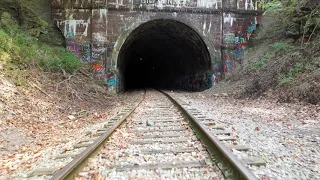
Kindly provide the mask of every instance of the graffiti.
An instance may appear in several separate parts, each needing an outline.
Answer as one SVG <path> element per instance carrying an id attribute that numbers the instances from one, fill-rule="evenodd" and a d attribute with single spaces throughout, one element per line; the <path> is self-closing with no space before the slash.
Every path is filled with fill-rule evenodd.
<path id="1" fill-rule="evenodd" d="M 74 32 L 73 31 L 69 31 L 65 30 L 65 34 L 66 40 L 67 40 L 71 41 L 74 36 Z"/>
<path id="2" fill-rule="evenodd" d="M 234 33 L 230 33 L 228 34 L 224 34 L 223 38 L 223 42 L 227 44 L 234 44 L 236 42 L 236 38 Z"/>
<path id="3" fill-rule="evenodd" d="M 101 56 L 105 55 L 106 49 L 106 47 L 104 46 L 96 46 L 92 47 L 92 61 L 103 60 L 103 57 Z"/>
<path id="4" fill-rule="evenodd" d="M 99 71 L 104 67 L 100 64 L 96 64 L 91 67 L 96 71 Z"/>
<path id="5" fill-rule="evenodd" d="M 107 74 L 107 85 L 110 86 L 114 86 L 115 87 L 117 85 L 116 80 L 116 73 L 115 72 L 111 72 Z"/>
<path id="6" fill-rule="evenodd" d="M 232 49 L 227 49 L 223 51 L 223 55 L 224 67 L 224 72 L 230 72 L 232 70 L 232 66 L 235 59 L 234 52 L 234 50 Z"/>
<path id="7" fill-rule="evenodd" d="M 236 48 L 238 50 L 242 50 L 246 49 L 247 43 L 247 38 L 246 37 L 242 37 L 242 35 L 239 35 L 235 38 L 236 40 L 235 44 L 237 45 Z"/>
<path id="8" fill-rule="evenodd" d="M 236 39 L 235 40 L 236 44 L 239 44 L 246 43 L 247 39 L 246 41 L 246 38 L 239 36 L 234 38 Z"/>
<path id="9" fill-rule="evenodd" d="M 80 44 L 73 41 L 67 41 L 67 50 L 69 51 L 78 57 L 84 62 L 90 62 L 91 58 L 91 47 L 90 43 L 88 43 Z"/>
<path id="10" fill-rule="evenodd" d="M 248 29 L 247 31 L 248 33 L 252 33 L 256 28 L 256 24 L 252 24 Z"/>
<path id="11" fill-rule="evenodd" d="M 222 1 L 218 0 L 199 0 L 197 1 L 196 2 L 198 7 L 202 7 L 211 8 L 209 7 L 217 9 L 220 7 L 221 7 L 222 3 Z"/>
<path id="12" fill-rule="evenodd" d="M 93 33 L 92 36 L 93 41 L 96 42 L 103 42 L 107 39 L 106 38 L 103 34 L 99 33 Z"/>
<path id="13" fill-rule="evenodd" d="M 233 56 L 234 54 L 235 59 L 240 59 L 244 54 L 244 50 L 242 49 L 237 49 L 233 51 Z"/>
<path id="14" fill-rule="evenodd" d="M 213 64 L 212 67 L 212 71 L 211 69 L 213 76 L 214 76 L 216 81 L 214 81 L 214 84 L 217 80 L 219 76 L 220 78 L 223 70 L 221 69 L 223 69 L 221 64 L 220 63 L 218 64 Z"/>
<path id="15" fill-rule="evenodd" d="M 236 33 L 235 38 L 235 44 L 237 45 L 237 49 L 239 50 L 241 49 L 245 49 L 247 45 L 247 38 L 245 33 L 245 35 L 238 33 Z"/>
<path id="16" fill-rule="evenodd" d="M 116 81 L 114 76 L 112 77 L 110 77 L 107 81 L 108 86 L 116 86 Z"/>
<path id="17" fill-rule="evenodd" d="M 225 16 L 224 19 L 224 24 L 229 23 L 230 23 L 231 28 L 232 27 L 235 20 L 235 18 L 230 15 L 232 14 L 228 14 L 228 16 Z"/>
<path id="18" fill-rule="evenodd" d="M 91 47 L 90 43 L 84 43 L 86 44 L 82 44 L 81 47 L 81 54 L 82 52 L 81 60 L 84 62 L 90 62 L 91 58 Z"/>
<path id="19" fill-rule="evenodd" d="M 233 65 L 232 60 L 226 60 L 226 66 L 227 72 L 230 72 L 232 68 L 232 63 Z"/>
<path id="20" fill-rule="evenodd" d="M 69 51 L 81 59 L 81 61 L 86 62 L 90 62 L 91 58 L 91 47 L 90 42 L 86 42 L 82 43 L 76 41 L 77 29 L 78 27 L 79 29 L 83 28 L 85 29 L 81 36 L 87 36 L 87 33 L 88 25 L 90 21 L 90 19 L 88 23 L 86 23 L 82 20 L 77 20 L 79 21 L 73 20 L 68 20 L 63 23 L 65 24 L 64 31 L 64 35 L 66 39 L 66 46 Z"/>
<path id="21" fill-rule="evenodd" d="M 233 52 L 234 58 L 235 56 L 235 61 L 239 62 L 241 63 L 244 58 L 244 54 L 245 50 L 247 47 L 248 43 L 247 32 L 245 27 L 247 27 L 247 25 L 245 25 L 241 24 L 237 26 L 237 31 L 235 35 L 235 40 L 236 47 L 234 51 Z"/>
<path id="22" fill-rule="evenodd" d="M 92 67 L 93 73 L 96 78 L 101 81 L 105 82 L 106 80 L 106 73 L 105 68 L 102 64 L 98 63 L 95 63 Z"/>
<path id="23" fill-rule="evenodd" d="M 74 42 L 68 42 L 67 40 L 67 50 L 74 54 L 74 55 L 78 56 L 80 54 L 80 50 L 78 44 Z"/>

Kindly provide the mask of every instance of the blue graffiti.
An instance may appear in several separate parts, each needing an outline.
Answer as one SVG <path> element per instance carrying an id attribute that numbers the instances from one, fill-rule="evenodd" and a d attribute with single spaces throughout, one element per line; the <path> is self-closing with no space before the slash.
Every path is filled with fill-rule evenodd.
<path id="1" fill-rule="evenodd" d="M 231 71 L 232 65 L 232 61 L 230 60 L 226 60 L 227 70 L 230 71 Z"/>
<path id="2" fill-rule="evenodd" d="M 252 24 L 248 29 L 247 32 L 252 33 L 256 28 L 256 24 Z"/>
<path id="3" fill-rule="evenodd" d="M 237 49 L 233 51 L 233 53 L 236 59 L 237 59 L 243 56 L 244 54 L 244 50 L 240 49 Z"/>
<path id="4" fill-rule="evenodd" d="M 116 81 L 114 77 L 112 77 L 108 79 L 107 82 L 108 86 L 116 86 Z"/>

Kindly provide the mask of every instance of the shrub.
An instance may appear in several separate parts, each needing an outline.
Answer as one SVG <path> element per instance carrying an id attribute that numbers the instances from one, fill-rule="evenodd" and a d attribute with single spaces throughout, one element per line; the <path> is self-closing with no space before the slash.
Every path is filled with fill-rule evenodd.
<path id="1" fill-rule="evenodd" d="M 46 71 L 56 72 L 61 71 L 71 73 L 75 72 L 79 68 L 84 64 L 75 56 L 62 47 L 54 47 L 43 44 L 36 38 L 30 35 L 26 35 L 22 30 L 16 29 L 14 34 L 5 30 L 5 29 L 0 28 L 0 62 L 4 67 L 6 75 L 16 80 L 18 86 L 23 84 L 23 77 L 27 77 L 27 68 L 34 66 Z"/>

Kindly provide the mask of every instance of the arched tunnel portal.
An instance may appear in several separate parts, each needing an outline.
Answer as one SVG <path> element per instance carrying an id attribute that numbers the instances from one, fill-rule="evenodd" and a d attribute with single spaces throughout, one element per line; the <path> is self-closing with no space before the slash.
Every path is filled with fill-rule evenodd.
<path id="1" fill-rule="evenodd" d="M 163 19 L 157 19 L 142 24 L 130 33 L 121 48 L 118 57 L 117 66 L 123 85 L 124 90 L 135 88 L 149 87 L 163 89 L 170 89 L 192 91 L 200 91 L 212 87 L 211 72 L 211 59 L 205 43 L 195 30 L 185 24 L 175 20 Z"/>

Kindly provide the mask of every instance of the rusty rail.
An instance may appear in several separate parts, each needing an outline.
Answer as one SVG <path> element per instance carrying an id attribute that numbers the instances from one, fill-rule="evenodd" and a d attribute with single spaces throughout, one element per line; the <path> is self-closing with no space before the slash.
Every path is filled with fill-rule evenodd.
<path id="1" fill-rule="evenodd" d="M 205 128 L 203 124 L 201 123 L 171 96 L 167 93 L 163 91 L 159 91 L 161 92 L 165 95 L 181 110 L 189 121 L 190 124 L 193 129 L 199 137 L 199 138 L 203 144 L 207 146 L 207 150 L 209 151 L 210 155 L 214 156 L 214 158 L 219 160 L 223 165 L 223 167 L 228 167 L 228 171 L 231 172 L 231 177 L 227 177 L 230 176 L 225 174 L 225 175 L 227 179 L 238 179 L 257 180 L 258 178 L 239 160 L 230 150 L 230 149 L 223 144 Z"/>
<path id="2" fill-rule="evenodd" d="M 203 144 L 207 146 L 207 150 L 214 159 L 218 160 L 229 173 L 225 175 L 227 179 L 240 179 L 257 180 L 258 178 L 241 162 L 233 155 L 233 153 L 214 136 L 191 114 L 180 104 L 171 96 L 167 92 L 159 91 L 169 98 L 171 102 L 175 105 L 181 110 L 191 126 Z M 126 114 L 117 122 L 106 132 L 100 137 L 90 146 L 77 157 L 63 168 L 55 173 L 51 179 L 54 180 L 69 179 L 73 179 L 76 173 L 80 171 L 87 164 L 88 158 L 94 156 L 101 149 L 108 138 L 132 113 L 141 103 L 144 99 L 146 93 L 144 93 L 142 100 L 136 104 L 132 110 Z"/>
<path id="3" fill-rule="evenodd" d="M 98 153 L 98 152 L 103 146 L 103 145 L 108 139 L 113 132 L 126 120 L 141 103 L 145 98 L 146 93 L 146 89 L 144 92 L 143 98 L 136 104 L 132 110 L 127 113 L 109 129 L 91 145 L 84 150 L 81 154 L 74 159 L 63 168 L 55 172 L 52 177 L 51 180 L 52 180 L 73 179 L 76 173 L 83 167 L 84 167 L 90 157 L 91 157 Z"/>

